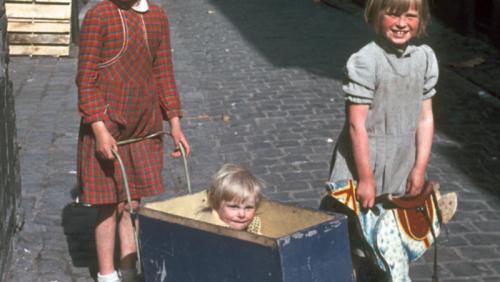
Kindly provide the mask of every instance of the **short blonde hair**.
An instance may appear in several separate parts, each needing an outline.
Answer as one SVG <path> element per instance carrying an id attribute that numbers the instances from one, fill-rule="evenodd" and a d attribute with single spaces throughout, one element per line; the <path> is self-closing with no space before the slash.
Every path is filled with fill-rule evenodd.
<path id="1" fill-rule="evenodd" d="M 241 202 L 245 202 L 251 197 L 255 197 L 255 204 L 258 205 L 262 197 L 261 192 L 261 185 L 258 179 L 246 169 L 235 164 L 227 163 L 222 166 L 212 177 L 212 183 L 209 189 L 208 198 L 209 205 L 212 209 L 217 210 L 220 208 L 222 201 L 231 201 L 235 200 Z"/>
<path id="2" fill-rule="evenodd" d="M 376 32 L 379 33 L 381 16 L 384 14 L 382 13 L 389 11 L 398 15 L 403 13 L 407 11 L 410 7 L 412 3 L 414 3 L 418 12 L 419 18 L 419 25 L 417 33 L 417 36 L 425 35 L 427 26 L 430 20 L 430 12 L 429 5 L 427 0 L 367 0 L 364 13 L 365 20 L 369 25 L 373 27 Z"/>

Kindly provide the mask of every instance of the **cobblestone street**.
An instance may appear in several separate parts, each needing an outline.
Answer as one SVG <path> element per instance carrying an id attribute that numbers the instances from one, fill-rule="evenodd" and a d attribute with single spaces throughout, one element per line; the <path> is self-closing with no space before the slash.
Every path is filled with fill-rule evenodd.
<path id="1" fill-rule="evenodd" d="M 305 0 L 163 0 L 162 5 L 169 14 L 176 79 L 184 109 L 183 127 L 192 147 L 192 154 L 189 160 L 193 189 L 197 191 L 207 188 L 211 175 L 226 161 L 248 166 L 265 184 L 264 194 L 270 199 L 316 209 L 323 194 L 335 139 L 344 122 L 344 103 L 341 88 L 342 68 L 349 55 L 370 40 L 370 33 L 359 12 L 348 12 Z M 8 282 L 93 281 L 96 274 L 96 257 L 93 235 L 94 209 L 73 205 L 76 180 L 76 149 L 79 121 L 76 105 L 77 93 L 75 81 L 77 59 L 75 50 L 70 58 L 30 57 L 11 57 L 9 68 L 14 87 L 22 179 L 22 206 L 25 217 L 24 227 L 14 238 L 15 247 Z M 467 77 L 473 70 L 455 73 L 446 64 L 475 56 L 470 49 L 460 47 L 464 40 L 433 21 L 429 38 L 422 40 L 435 49 L 441 68 L 438 93 L 433 101 L 436 125 L 436 130 L 429 169 L 430 179 L 440 182 L 442 192 L 456 191 L 460 198 L 457 214 L 439 238 L 439 271 L 442 281 L 500 281 L 500 100 L 484 94 L 480 83 Z M 181 160 L 166 159 L 164 174 L 167 191 L 165 195 L 145 200 L 152 201 L 187 193 Z M 411 276 L 414 281 L 431 281 L 433 250 L 412 265 Z"/>

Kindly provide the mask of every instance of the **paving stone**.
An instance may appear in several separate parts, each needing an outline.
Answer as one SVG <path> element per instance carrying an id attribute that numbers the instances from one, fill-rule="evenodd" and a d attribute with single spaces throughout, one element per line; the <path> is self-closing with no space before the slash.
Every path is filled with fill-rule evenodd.
<path id="1" fill-rule="evenodd" d="M 311 188 L 309 183 L 305 181 L 290 181 L 286 180 L 278 187 L 282 188 L 279 190 L 284 191 L 299 191 L 308 190 Z"/>
<path id="2" fill-rule="evenodd" d="M 73 280 L 71 276 L 65 273 L 57 271 L 59 272 L 55 273 L 50 273 L 44 274 L 39 277 L 37 281 L 43 282 L 47 281 L 52 282 L 56 282 L 71 281 Z"/>
<path id="3" fill-rule="evenodd" d="M 320 190 L 314 189 L 313 190 L 296 192 L 291 192 L 291 195 L 293 199 L 305 199 L 316 200 L 321 199 L 321 197 L 323 194 Z"/>
<path id="4" fill-rule="evenodd" d="M 500 213 L 493 211 L 479 211 L 478 214 L 479 214 L 484 218 L 487 220 L 500 220 Z"/>
<path id="5" fill-rule="evenodd" d="M 296 171 L 298 172 L 282 173 L 281 175 L 285 180 L 286 181 L 293 181 L 297 180 L 310 179 L 310 173 L 306 171 Z"/>
<path id="6" fill-rule="evenodd" d="M 295 200 L 288 202 L 287 203 L 291 205 L 294 205 L 298 207 L 313 209 L 317 209 L 319 206 L 319 199 L 315 200 Z"/>
<path id="7" fill-rule="evenodd" d="M 468 277 L 466 278 L 462 278 L 454 277 L 452 278 L 445 278 L 440 280 L 440 281 L 453 282 L 466 282 L 464 281 L 470 282 L 468 281 L 475 282 L 481 282 L 484 280 L 481 278 L 477 278 L 479 277 L 473 278 Z"/>
<path id="8" fill-rule="evenodd" d="M 496 276 L 488 277 L 484 278 L 483 281 L 486 282 L 496 282 L 500 280 L 500 275 L 494 275 Z"/>
<path id="9" fill-rule="evenodd" d="M 32 269 L 28 269 L 24 270 L 18 270 L 14 273 L 9 273 L 7 277 L 8 280 L 11 281 L 37 281 L 38 274 Z"/>
<path id="10" fill-rule="evenodd" d="M 450 234 L 449 236 L 445 237 L 442 235 L 438 238 L 438 242 L 443 242 L 446 247 L 452 247 L 450 248 L 456 247 L 469 246 L 472 244 L 470 242 L 463 237 L 465 236 L 458 236 L 454 234 Z"/>
<path id="11" fill-rule="evenodd" d="M 486 276 L 494 274 L 492 272 L 486 263 L 479 263 L 471 261 L 463 261 L 465 262 L 453 263 L 445 264 L 445 266 L 453 275 L 457 277 L 468 278 L 480 277 L 482 275 Z"/>
<path id="12" fill-rule="evenodd" d="M 462 261 L 464 257 L 459 255 L 456 248 L 450 248 L 445 246 L 444 244 L 438 243 L 438 263 L 444 263 Z M 427 263 L 427 267 L 433 264 L 434 254 L 434 247 L 432 247 L 429 251 L 425 253 L 419 261 L 421 260 Z"/>
<path id="13" fill-rule="evenodd" d="M 477 234 L 467 234 L 463 236 L 475 246 L 479 246 L 490 245 L 494 246 L 498 244 L 499 241 L 500 243 L 500 234 L 498 233 L 487 233 L 481 234 L 475 233 Z"/>
<path id="14" fill-rule="evenodd" d="M 457 222 L 466 221 L 476 221 L 481 220 L 481 216 L 476 212 L 478 211 L 471 210 L 464 210 L 460 209 L 459 211 L 458 209 L 454 216 L 454 220 L 459 221 Z M 484 202 L 483 205 L 485 205 Z"/>
<path id="15" fill-rule="evenodd" d="M 52 274 L 50 275 L 44 275 L 45 277 L 50 276 L 54 277 L 55 276 L 59 276 L 64 273 L 65 273 L 67 268 L 67 264 L 62 259 L 55 259 L 53 258 L 49 259 L 43 258 L 39 258 L 39 267 L 41 271 L 42 274 Z M 67 278 L 65 278 L 69 280 L 63 280 L 61 281 L 66 281 L 70 280 Z M 56 273 L 55 275 L 53 274 Z"/>
<path id="16" fill-rule="evenodd" d="M 446 227 L 447 228 L 454 234 L 458 234 L 456 235 L 471 233 L 477 231 L 477 228 L 474 227 L 474 223 L 470 222 L 463 222 L 455 221 L 451 220 Z"/>
<path id="17" fill-rule="evenodd" d="M 412 281 L 431 281 L 431 280 L 433 273 L 433 265 L 429 264 L 416 264 L 411 268 L 410 273 L 411 278 L 412 276 Z M 446 278 L 451 276 L 451 272 L 450 274 L 445 268 L 443 268 L 439 263 L 438 268 L 439 281 L 443 281 L 441 280 Z"/>
<path id="18" fill-rule="evenodd" d="M 490 220 L 486 221 L 482 221 L 474 222 L 474 225 L 478 227 L 477 228 L 483 232 L 493 232 L 500 233 L 500 220 Z"/>
<path id="19" fill-rule="evenodd" d="M 469 246 L 471 247 L 466 247 L 458 249 L 462 257 L 475 261 L 479 260 L 498 259 L 500 260 L 500 254 L 495 248 L 487 247 Z"/>

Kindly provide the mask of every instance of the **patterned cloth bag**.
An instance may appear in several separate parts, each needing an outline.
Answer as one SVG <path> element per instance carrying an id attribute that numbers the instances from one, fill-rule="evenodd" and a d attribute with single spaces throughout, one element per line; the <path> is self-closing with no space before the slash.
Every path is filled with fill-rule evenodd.
<path id="1" fill-rule="evenodd" d="M 363 266 L 372 269 L 368 272 L 358 274 L 361 281 L 411 281 L 409 274 L 409 264 L 420 257 L 435 241 L 440 231 L 441 224 L 436 195 L 434 188 L 435 184 L 431 182 L 427 183 L 421 194 L 415 197 L 409 197 L 395 198 L 390 195 L 384 195 L 377 197 L 375 206 L 368 210 L 362 210 L 356 198 L 356 181 L 352 180 L 339 181 L 327 183 L 328 195 L 323 198 L 320 209 L 348 214 L 349 220 L 349 228 L 351 239 L 351 250 L 354 256 L 358 256 L 364 258 Z"/>

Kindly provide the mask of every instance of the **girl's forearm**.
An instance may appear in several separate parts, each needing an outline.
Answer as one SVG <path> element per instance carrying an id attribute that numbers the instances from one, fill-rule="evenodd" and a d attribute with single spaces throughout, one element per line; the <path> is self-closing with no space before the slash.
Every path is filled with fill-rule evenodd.
<path id="1" fill-rule="evenodd" d="M 369 107 L 368 105 L 354 104 L 350 104 L 348 108 L 349 132 L 351 140 L 354 160 L 359 180 L 373 180 L 373 174 L 370 162 L 368 135 L 365 124 L 368 113 Z"/>
<path id="2" fill-rule="evenodd" d="M 416 157 L 415 162 L 414 169 L 424 174 L 429 161 L 430 156 L 433 138 L 434 130 L 434 122 L 432 110 L 432 99 L 428 99 L 424 101 L 416 133 Z"/>
<path id="3" fill-rule="evenodd" d="M 109 132 L 105 125 L 103 121 L 96 121 L 91 124 L 91 127 L 93 132 L 96 137 L 97 138 L 103 134 L 108 133 L 110 133 Z"/>
<path id="4" fill-rule="evenodd" d="M 367 134 L 366 129 L 350 125 L 350 136 L 352 141 L 352 145 L 353 155 L 358 176 L 360 181 L 365 180 L 372 179 L 373 177 L 372 169 L 370 164 L 369 155 L 368 135 Z"/>

